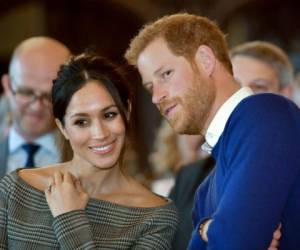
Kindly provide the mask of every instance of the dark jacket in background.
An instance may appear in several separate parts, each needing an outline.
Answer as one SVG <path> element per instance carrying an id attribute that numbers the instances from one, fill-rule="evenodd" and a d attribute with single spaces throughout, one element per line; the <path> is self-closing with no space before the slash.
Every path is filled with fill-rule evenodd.
<path id="1" fill-rule="evenodd" d="M 0 141 L 0 179 L 6 174 L 7 166 L 8 150 L 8 137 L 7 137 Z"/>
<path id="2" fill-rule="evenodd" d="M 206 158 L 184 166 L 178 174 L 176 178 L 175 184 L 171 191 L 169 196 L 174 202 L 178 210 L 179 219 L 179 223 L 178 228 L 173 241 L 172 248 L 174 250 L 183 250 L 187 249 L 188 243 L 190 239 L 193 228 L 192 221 L 192 210 L 194 202 L 194 195 L 197 188 L 214 167 L 215 163 L 212 157 L 208 157 Z"/>

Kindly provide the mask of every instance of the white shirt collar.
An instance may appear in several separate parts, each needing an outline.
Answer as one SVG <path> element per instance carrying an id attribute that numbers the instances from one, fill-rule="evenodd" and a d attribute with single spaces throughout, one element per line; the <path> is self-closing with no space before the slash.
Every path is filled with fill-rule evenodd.
<path id="1" fill-rule="evenodd" d="M 55 139 L 57 135 L 56 136 L 56 132 L 51 132 L 37 138 L 37 139 L 33 142 L 41 146 L 47 150 L 54 154 L 58 154 L 58 147 Z M 12 153 L 19 149 L 24 143 L 28 142 L 18 133 L 14 127 L 12 127 L 9 132 L 8 142 L 9 148 L 9 152 Z"/>
<path id="2" fill-rule="evenodd" d="M 217 143 L 222 133 L 229 118 L 229 117 L 237 105 L 244 99 L 249 96 L 253 94 L 253 91 L 248 87 L 243 87 L 233 94 L 220 108 L 217 112 L 207 129 L 205 136 L 205 142 L 202 146 L 202 149 L 208 153 L 211 153 L 212 150 Z"/>

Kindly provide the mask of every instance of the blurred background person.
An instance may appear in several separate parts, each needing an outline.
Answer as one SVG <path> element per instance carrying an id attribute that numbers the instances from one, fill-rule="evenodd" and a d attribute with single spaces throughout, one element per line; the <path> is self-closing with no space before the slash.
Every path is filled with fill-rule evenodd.
<path id="1" fill-rule="evenodd" d="M 256 93 L 270 92 L 283 95 L 290 98 L 293 98 L 293 88 L 294 82 L 293 67 L 286 53 L 279 47 L 269 42 L 261 41 L 247 42 L 232 48 L 230 52 L 234 76 L 240 82 L 242 86 L 248 86 Z M 176 250 L 186 249 L 193 229 L 192 222 L 192 211 L 194 200 L 194 195 L 197 188 L 213 168 L 214 160 L 210 157 L 207 158 L 184 167 L 183 166 L 177 175 L 175 184 L 169 196 L 175 203 L 178 209 L 180 221 L 178 229 L 173 242 L 173 249 Z"/>
<path id="2" fill-rule="evenodd" d="M 0 118 L 1 116 L 0 123 L 0 141 L 1 141 L 7 136 L 12 122 L 10 109 L 9 106 L 9 101 L 5 95 L 1 95 L 0 98 Z"/>
<path id="3" fill-rule="evenodd" d="M 247 42 L 233 48 L 230 52 L 231 59 L 233 66 L 234 77 L 240 82 L 242 86 L 248 86 L 256 93 L 261 93 L 268 92 L 280 94 L 289 98 L 292 99 L 294 86 L 293 87 L 294 79 L 293 66 L 289 59 L 287 54 L 279 47 L 269 42 L 261 41 L 254 41 L 250 42 Z"/>
<path id="4" fill-rule="evenodd" d="M 156 137 L 154 141 L 154 145 L 153 152 L 149 155 L 149 160 L 153 174 L 153 181 L 151 184 L 151 188 L 154 192 L 167 197 L 169 193 L 175 182 L 175 178 L 181 167 L 198 160 L 204 157 L 205 153 L 201 149 L 201 136 L 197 135 L 182 135 L 176 134 L 165 119 L 163 119 L 157 131 Z"/>
<path id="5" fill-rule="evenodd" d="M 177 231 L 172 245 L 173 249 L 177 250 L 182 249 L 186 249 L 192 233 L 193 228 L 192 221 L 192 211 L 194 203 L 194 196 L 197 188 L 210 172 L 214 168 L 215 162 L 211 156 L 208 155 L 203 158 L 183 166 L 177 174 L 176 176 L 175 183 L 169 194 L 169 198 L 173 200 L 178 210 L 179 218 L 179 226 Z"/>
<path id="6" fill-rule="evenodd" d="M 295 103 L 300 107 L 300 72 L 297 72 L 295 75 L 295 80 L 294 85 L 293 96 L 292 98 Z"/>
<path id="7" fill-rule="evenodd" d="M 70 56 L 70 51 L 66 46 L 58 41 L 48 37 L 32 37 L 21 42 L 14 51 L 9 66 L 9 73 L 2 76 L 2 84 L 6 97 L 9 101 L 9 107 L 11 114 L 12 123 L 7 135 L 0 143 L 0 177 L 4 176 L 4 174 L 12 171 L 19 167 L 35 167 L 58 162 L 62 159 L 62 155 L 58 147 L 56 139 L 59 136 L 55 128 L 52 111 L 51 96 L 52 80 L 55 79 L 60 65 L 64 63 Z"/>

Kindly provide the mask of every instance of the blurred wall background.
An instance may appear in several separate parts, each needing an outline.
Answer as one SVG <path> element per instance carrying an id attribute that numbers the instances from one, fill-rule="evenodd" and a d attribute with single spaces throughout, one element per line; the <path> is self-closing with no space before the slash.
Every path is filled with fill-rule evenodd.
<path id="1" fill-rule="evenodd" d="M 300 3 L 296 0 L 281 1 L 277 0 L 151 0 L 36 0 L 9 0 L 11 1 L 0 1 L 0 73 L 6 73 L 10 56 L 15 46 L 21 41 L 29 37 L 39 35 L 47 35 L 62 41 L 75 53 L 79 53 L 88 47 L 120 64 L 124 63 L 123 55 L 130 40 L 144 23 L 155 19 L 163 15 L 183 11 L 206 16 L 216 21 L 228 36 L 229 45 L 233 46 L 245 41 L 257 39 L 274 42 L 288 52 L 294 64 L 296 71 L 300 71 L 300 32 L 299 11 Z M 150 97 L 138 84 L 139 79 L 135 71 L 130 70 L 129 77 L 137 93 L 137 109 L 135 113 L 136 120 L 135 125 L 135 146 L 138 152 L 138 161 L 142 171 L 150 175 L 147 157 L 152 148 L 152 143 L 156 130 L 161 118 L 157 111 L 151 103 Z"/>

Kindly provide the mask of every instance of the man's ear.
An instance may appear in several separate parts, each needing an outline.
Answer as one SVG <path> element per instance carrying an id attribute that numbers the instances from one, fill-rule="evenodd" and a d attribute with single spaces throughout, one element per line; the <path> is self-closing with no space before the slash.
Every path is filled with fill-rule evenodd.
<path id="1" fill-rule="evenodd" d="M 10 78 L 8 74 L 3 74 L 1 78 L 1 83 L 4 90 L 4 93 L 8 96 L 10 93 L 11 95 L 11 83 Z"/>
<path id="2" fill-rule="evenodd" d="M 207 76 L 211 76 L 215 68 L 216 64 L 216 58 L 211 48 L 205 45 L 200 45 L 197 50 L 195 56 L 195 61 L 197 65 L 197 66 L 201 68 L 202 72 L 206 73 Z"/>
<path id="3" fill-rule="evenodd" d="M 59 119 L 55 118 L 55 122 L 61 133 L 62 133 L 66 140 L 69 140 L 69 138 L 66 131 L 64 127 L 60 121 Z"/>

